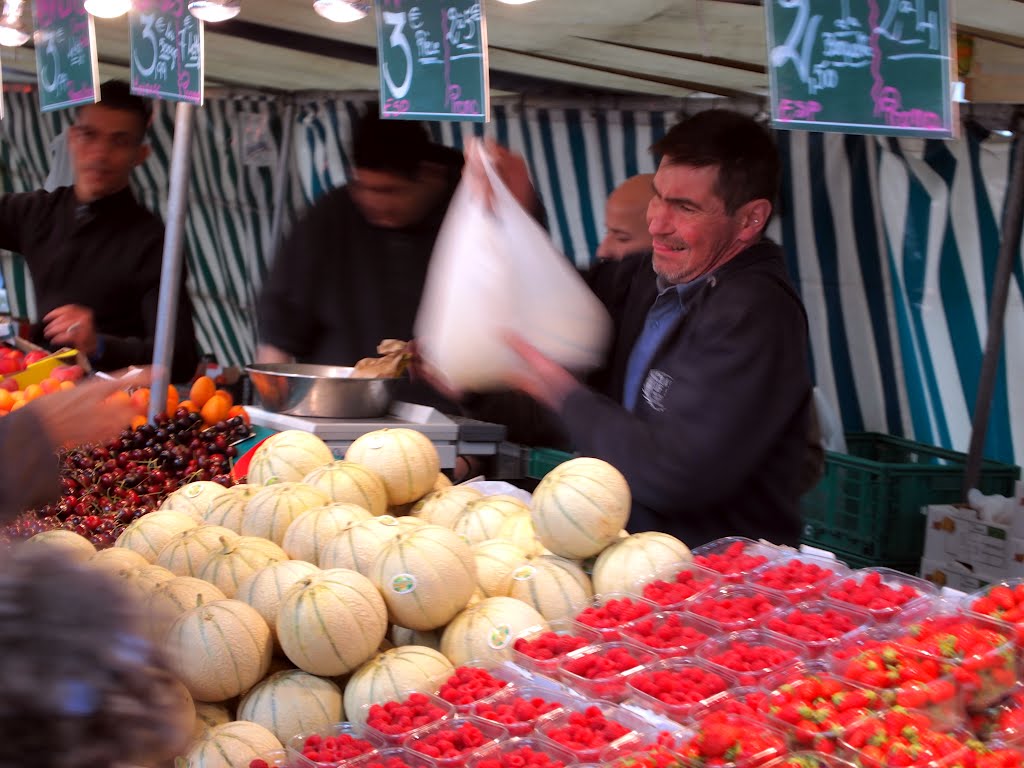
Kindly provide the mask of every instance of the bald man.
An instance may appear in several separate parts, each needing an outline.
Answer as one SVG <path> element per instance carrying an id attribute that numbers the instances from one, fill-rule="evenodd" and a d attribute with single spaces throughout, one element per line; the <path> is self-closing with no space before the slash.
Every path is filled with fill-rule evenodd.
<path id="1" fill-rule="evenodd" d="M 653 247 L 646 216 L 648 206 L 653 196 L 653 174 L 642 174 L 630 178 L 613 191 L 606 201 L 605 219 L 607 232 L 597 251 L 597 258 L 602 261 L 617 261 L 629 255 L 640 253 L 649 253 Z"/>

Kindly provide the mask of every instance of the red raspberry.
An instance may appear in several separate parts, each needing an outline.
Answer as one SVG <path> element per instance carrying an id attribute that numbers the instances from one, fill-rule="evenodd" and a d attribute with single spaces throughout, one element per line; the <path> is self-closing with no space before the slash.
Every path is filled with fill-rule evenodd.
<path id="1" fill-rule="evenodd" d="M 443 699 L 457 706 L 465 706 L 494 694 L 509 684 L 505 681 L 497 678 L 483 669 L 468 667 L 459 667 L 455 672 L 440 689 L 438 695 Z"/>
<path id="2" fill-rule="evenodd" d="M 522 638 L 516 640 L 512 648 L 531 658 L 543 661 L 555 659 L 589 644 L 587 639 L 576 635 L 558 633 L 549 631 L 541 634 L 530 640 Z"/>

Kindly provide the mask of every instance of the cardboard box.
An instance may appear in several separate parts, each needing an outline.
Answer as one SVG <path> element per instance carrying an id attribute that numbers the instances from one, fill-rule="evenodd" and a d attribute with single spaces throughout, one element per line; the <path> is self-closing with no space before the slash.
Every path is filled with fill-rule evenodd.
<path id="1" fill-rule="evenodd" d="M 968 573 L 982 575 L 991 581 L 1024 577 L 1024 520 L 1015 520 L 1013 525 L 1002 525 L 979 520 L 976 511 L 970 508 L 950 505 L 934 505 L 925 508 L 927 523 L 923 560 L 946 565 L 957 564 L 964 566 Z"/>
<path id="2" fill-rule="evenodd" d="M 952 589 L 964 593 L 971 593 L 991 584 L 1003 580 L 986 574 L 976 574 L 966 567 L 957 563 L 945 563 L 924 559 L 921 564 L 920 576 L 946 590 Z"/>

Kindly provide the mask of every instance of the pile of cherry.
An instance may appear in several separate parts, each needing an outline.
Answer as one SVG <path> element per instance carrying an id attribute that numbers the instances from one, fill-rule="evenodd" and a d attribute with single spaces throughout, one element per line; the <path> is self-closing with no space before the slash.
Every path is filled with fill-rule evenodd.
<path id="1" fill-rule="evenodd" d="M 237 454 L 233 443 L 249 435 L 249 428 L 240 416 L 206 427 L 200 415 L 180 408 L 173 418 L 160 417 L 155 424 L 146 424 L 124 432 L 110 444 L 89 446 L 63 452 L 59 457 L 60 498 L 54 503 L 28 511 L 0 530 L 0 541 L 22 540 L 42 531 L 63 528 L 87 537 L 98 549 L 110 546 L 130 522 L 160 506 L 168 495 L 186 483 L 207 479 L 230 487 L 234 482 L 230 474 L 231 459 Z"/>
<path id="2" fill-rule="evenodd" d="M 591 763 L 628 767 L 678 768 L 1019 768 L 1024 765 L 1024 688 L 1019 681 L 1019 662 L 1024 643 L 1024 583 L 999 585 L 962 599 L 945 598 L 928 582 L 885 569 L 849 570 L 840 563 L 733 537 L 696 549 L 693 563 L 670 568 L 633 594 L 601 595 L 569 616 L 524 633 L 512 643 L 512 664 L 464 666 L 435 692 L 371 707 L 351 737 L 363 740 L 358 765 L 385 768 L 554 768 Z M 299 737 L 291 752 L 311 757 L 323 735 Z"/>

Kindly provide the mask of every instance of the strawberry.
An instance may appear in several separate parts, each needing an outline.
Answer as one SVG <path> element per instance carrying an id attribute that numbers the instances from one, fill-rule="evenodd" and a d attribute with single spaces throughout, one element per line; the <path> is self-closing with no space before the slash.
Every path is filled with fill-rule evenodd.
<path id="1" fill-rule="evenodd" d="M 707 701 L 693 708 L 690 713 L 690 719 L 697 724 L 710 715 L 726 714 L 736 716 L 757 722 L 767 722 L 766 717 L 763 712 L 763 705 L 768 695 L 762 688 L 745 686 L 731 689 L 724 693 L 713 697 Z"/>
<path id="2" fill-rule="evenodd" d="M 695 768 L 706 766 L 732 766 L 741 765 L 745 768 L 761 766 L 786 753 L 786 743 L 782 734 L 767 726 L 724 713 L 716 713 L 708 716 L 696 725 L 696 734 L 679 752 Z"/>
<path id="3" fill-rule="evenodd" d="M 907 768 L 932 768 L 936 766 L 953 767 L 959 759 L 967 757 L 967 751 L 958 734 L 935 731 L 927 715 L 897 707 L 874 715 L 849 728 L 841 739 L 842 745 L 855 757 L 860 768 L 888 768 L 893 765 Z"/>

